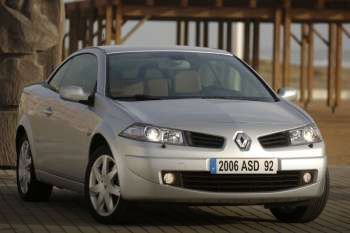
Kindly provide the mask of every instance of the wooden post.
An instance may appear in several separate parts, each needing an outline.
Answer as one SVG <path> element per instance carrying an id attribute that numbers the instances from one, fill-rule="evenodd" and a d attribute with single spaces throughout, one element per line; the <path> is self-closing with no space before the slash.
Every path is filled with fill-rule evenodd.
<path id="1" fill-rule="evenodd" d="M 111 45 L 112 38 L 112 34 L 113 20 L 112 15 L 113 9 L 111 4 L 108 4 L 106 7 L 106 21 L 105 32 L 106 30 L 105 44 L 109 45 L 110 43 Z"/>
<path id="2" fill-rule="evenodd" d="M 204 47 L 208 47 L 209 43 L 209 23 L 208 21 L 204 21 L 204 26 L 203 30 L 204 28 L 203 32 L 204 36 L 203 34 L 203 45 Z"/>
<path id="3" fill-rule="evenodd" d="M 244 29 L 244 55 L 243 55 L 245 62 L 250 63 L 250 22 L 248 21 L 249 22 L 245 22 Z"/>
<path id="4" fill-rule="evenodd" d="M 259 44 L 260 42 L 260 25 L 258 21 L 254 21 L 253 26 L 253 46 L 252 61 L 252 65 L 255 70 L 259 70 L 259 66 L 260 48 Z"/>
<path id="5" fill-rule="evenodd" d="M 280 75 L 281 70 L 280 69 L 280 51 L 281 47 L 280 44 L 281 24 L 281 19 L 282 17 L 281 10 L 276 8 L 274 21 L 273 40 L 273 68 L 272 85 L 274 90 L 278 90 L 279 89 L 281 85 L 280 79 L 281 73 Z"/>
<path id="6" fill-rule="evenodd" d="M 189 45 L 189 23 L 186 19 L 184 22 L 184 39 L 183 44 L 185 45 Z"/>
<path id="7" fill-rule="evenodd" d="M 300 102 L 304 104 L 305 102 L 305 92 L 307 73 L 307 67 L 306 69 L 307 63 L 307 55 L 308 57 L 307 49 L 308 43 L 307 39 L 308 31 L 308 25 L 304 23 L 304 24 L 301 25 L 301 52 L 300 71 L 300 85 L 299 83 L 300 91 Z"/>
<path id="8" fill-rule="evenodd" d="M 226 49 L 228 52 L 232 52 L 232 22 L 230 21 L 228 22 L 227 23 L 227 36 L 226 45 Z"/>
<path id="9" fill-rule="evenodd" d="M 93 45 L 94 33 L 94 23 L 93 16 L 90 16 L 87 21 L 88 23 L 87 37 L 86 41 L 87 40 L 86 44 L 87 46 L 91 46 Z"/>
<path id="10" fill-rule="evenodd" d="M 196 46 L 200 46 L 201 44 L 201 25 L 200 21 L 196 21 L 196 39 L 195 37 L 196 41 Z"/>
<path id="11" fill-rule="evenodd" d="M 218 23 L 218 49 L 223 49 L 224 47 L 224 22 L 220 21 Z"/>
<path id="12" fill-rule="evenodd" d="M 102 33 L 103 29 L 102 20 L 101 18 L 98 18 L 97 35 L 97 41 L 98 45 L 101 45 L 102 43 L 103 38 L 102 37 Z"/>
<path id="13" fill-rule="evenodd" d="M 336 107 L 338 107 L 341 97 L 341 78 L 342 58 L 342 52 L 343 32 L 342 25 L 340 22 L 338 25 L 337 23 L 336 36 L 336 48 L 335 55 L 336 53 L 335 70 L 335 99 L 334 104 L 332 110 L 335 111 Z"/>
<path id="14" fill-rule="evenodd" d="M 289 83 L 290 70 L 289 69 L 290 65 L 290 61 L 291 41 L 291 23 L 290 14 L 288 9 L 285 10 L 284 19 L 284 25 L 283 42 L 284 40 L 283 47 L 283 80 L 282 85 L 283 87 L 287 87 Z"/>
<path id="15" fill-rule="evenodd" d="M 119 2 L 116 7 L 115 24 L 115 44 L 120 45 L 122 42 L 122 31 L 123 17 L 122 4 Z"/>
<path id="16" fill-rule="evenodd" d="M 176 21 L 176 43 L 177 45 L 181 45 L 182 43 L 182 21 L 178 21 L 180 20 Z"/>
<path id="17" fill-rule="evenodd" d="M 307 98 L 304 106 L 307 108 L 312 99 L 313 84 L 314 76 L 314 63 L 313 65 L 314 59 L 314 38 L 313 25 L 311 24 L 309 24 L 308 29 L 307 42 L 308 40 L 307 58 L 308 56 L 307 69 Z"/>
<path id="18" fill-rule="evenodd" d="M 335 61 L 336 33 L 336 24 L 330 22 L 329 27 L 329 37 L 328 56 L 328 70 L 327 89 L 327 106 L 331 106 L 332 100 L 333 102 L 334 92 L 333 87 L 334 87 L 333 83 L 334 85 L 335 68 Z"/>
<path id="19" fill-rule="evenodd" d="M 186 20 L 181 22 L 181 35 L 180 42 L 181 40 L 180 44 L 183 45 L 188 45 L 188 41 L 189 33 L 188 29 L 189 25 L 188 26 L 188 21 L 186 18 Z M 188 0 L 180 0 L 180 5 L 182 8 L 186 8 L 188 5 Z"/>
<path id="20" fill-rule="evenodd" d="M 78 40 L 79 22 L 79 13 L 77 13 L 77 15 L 72 16 L 69 20 L 70 24 L 69 33 L 69 54 L 71 54 L 76 51 L 78 50 Z"/>

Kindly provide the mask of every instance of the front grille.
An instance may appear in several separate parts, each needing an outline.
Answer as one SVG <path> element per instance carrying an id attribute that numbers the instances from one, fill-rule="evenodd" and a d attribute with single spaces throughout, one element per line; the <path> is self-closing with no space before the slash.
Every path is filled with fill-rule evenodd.
<path id="1" fill-rule="evenodd" d="M 276 174 L 214 174 L 214 175 L 209 172 L 185 171 L 181 172 L 177 172 L 177 178 L 180 181 L 175 185 L 185 188 L 195 190 L 215 192 L 259 192 L 280 191 L 299 187 L 305 185 L 302 180 L 302 176 L 305 171 L 280 171 Z M 317 175 L 317 171 L 307 171 L 311 173 L 313 178 L 310 184 L 316 181 Z"/>
<path id="2" fill-rule="evenodd" d="M 225 140 L 223 137 L 205 134 L 193 132 L 187 132 L 186 138 L 189 146 L 199 147 L 210 148 L 222 148 L 224 145 Z"/>
<path id="3" fill-rule="evenodd" d="M 288 146 L 290 145 L 290 139 L 289 132 L 278 132 L 280 133 L 276 133 L 260 137 L 258 139 L 261 145 L 265 148 L 272 148 Z"/>

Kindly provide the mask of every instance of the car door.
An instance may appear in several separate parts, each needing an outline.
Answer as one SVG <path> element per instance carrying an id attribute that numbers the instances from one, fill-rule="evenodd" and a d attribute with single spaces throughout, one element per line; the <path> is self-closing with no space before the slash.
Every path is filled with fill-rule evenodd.
<path id="1" fill-rule="evenodd" d="M 40 87 L 40 91 L 35 92 L 33 96 L 32 110 L 30 112 L 30 118 L 31 126 L 33 134 L 33 138 L 36 154 L 35 161 L 35 165 L 36 169 L 45 171 L 46 172 L 51 172 L 51 165 L 55 163 L 52 159 L 55 152 L 53 149 L 57 144 L 53 129 L 55 126 L 56 121 L 55 120 L 56 116 L 53 113 L 53 108 L 55 108 L 58 103 L 59 99 L 58 91 L 61 83 L 66 72 L 72 63 L 72 58 L 60 66 L 51 77 L 49 83 L 45 83 Z"/>
<path id="2" fill-rule="evenodd" d="M 90 136 L 95 127 L 98 122 L 98 118 L 94 112 L 94 107 L 84 104 L 65 100 L 59 97 L 59 92 L 56 97 L 57 97 L 50 107 L 52 112 L 51 121 L 47 123 L 50 127 L 50 136 L 53 143 L 50 144 L 49 152 L 50 162 L 46 163 L 49 165 L 48 170 L 58 176 L 78 182 L 83 182 L 85 170 L 87 165 L 90 140 Z M 63 78 L 59 85 L 59 89 L 69 86 L 79 86 L 83 88 L 86 93 L 93 94 L 96 86 L 98 65 L 97 58 L 94 54 L 81 54 L 74 57 Z"/>

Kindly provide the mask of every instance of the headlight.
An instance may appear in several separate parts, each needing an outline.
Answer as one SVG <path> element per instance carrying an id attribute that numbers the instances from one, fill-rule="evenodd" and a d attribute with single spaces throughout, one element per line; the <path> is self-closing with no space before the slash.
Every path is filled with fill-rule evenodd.
<path id="1" fill-rule="evenodd" d="M 291 145 L 295 145 L 310 144 L 320 142 L 322 141 L 322 138 L 320 132 L 316 126 L 312 124 L 307 126 L 289 131 Z"/>
<path id="2" fill-rule="evenodd" d="M 120 135 L 121 136 L 132 139 L 137 140 L 143 141 L 156 142 L 170 144 L 178 144 L 183 145 L 184 143 L 183 136 L 183 132 L 180 130 L 158 127 L 150 125 L 134 124 L 123 131 Z"/>

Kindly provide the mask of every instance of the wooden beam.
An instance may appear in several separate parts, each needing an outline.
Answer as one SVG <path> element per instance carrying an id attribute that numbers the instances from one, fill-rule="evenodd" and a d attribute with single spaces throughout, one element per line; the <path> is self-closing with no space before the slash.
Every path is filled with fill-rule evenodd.
<path id="1" fill-rule="evenodd" d="M 327 75 L 328 73 L 327 82 L 327 106 L 331 106 L 333 100 L 334 94 L 334 87 L 335 67 L 335 60 L 336 40 L 337 27 L 336 24 L 330 22 L 329 27 L 329 37 L 328 56 L 328 70 Z"/>
<path id="2" fill-rule="evenodd" d="M 307 40 L 308 44 L 307 55 L 308 58 L 307 63 L 307 98 L 305 104 L 305 108 L 307 108 L 309 104 L 312 100 L 313 95 L 312 90 L 313 92 L 314 74 L 314 63 L 313 65 L 314 59 L 314 37 L 313 26 L 314 25 L 310 24 L 308 26 L 308 31 Z"/>
<path id="3" fill-rule="evenodd" d="M 282 13 L 280 9 L 276 9 L 275 14 L 274 24 L 273 35 L 273 64 L 272 85 L 274 90 L 278 90 L 281 86 L 280 75 L 281 77 L 280 62 L 280 51 L 281 47 L 280 43 L 281 25 Z"/>
<path id="4" fill-rule="evenodd" d="M 254 8 L 258 7 L 257 6 L 257 1 L 255 0 L 249 0 L 249 7 Z"/>
<path id="5" fill-rule="evenodd" d="M 332 109 L 334 113 L 335 111 L 335 110 L 339 105 L 341 98 L 341 79 L 342 59 L 342 53 L 343 35 L 342 24 L 337 24 L 336 35 L 336 47 L 335 56 L 336 54 L 335 61 L 335 98 L 334 103 Z"/>
<path id="6" fill-rule="evenodd" d="M 125 18 L 135 19 L 144 17 L 146 15 L 151 15 L 153 19 L 160 20 L 172 20 L 181 18 L 194 20 L 198 19 L 205 20 L 212 19 L 213 21 L 221 19 L 224 20 L 248 20 L 255 19 L 263 21 L 271 21 L 273 18 L 273 14 L 274 10 L 267 8 L 251 8 L 243 7 L 239 8 L 235 7 L 224 7 L 212 9 L 207 7 L 187 7 L 155 6 L 151 7 L 134 5 L 124 5 L 123 10 Z"/>
<path id="7" fill-rule="evenodd" d="M 307 37 L 309 30 L 308 24 L 302 24 L 301 27 L 301 49 L 300 72 L 299 88 L 300 90 L 300 101 L 303 105 L 305 103 L 306 95 L 306 87 L 307 71 L 307 67 L 308 55 L 307 51 L 308 43 Z"/>
<path id="8" fill-rule="evenodd" d="M 107 5 L 106 8 L 106 30 L 105 28 L 106 33 L 106 37 L 105 42 L 108 46 L 109 43 L 110 45 L 112 40 L 112 35 L 113 19 L 112 17 L 113 11 L 112 5 Z"/>
<path id="9" fill-rule="evenodd" d="M 142 20 L 140 20 L 122 39 L 121 40 L 121 44 L 122 44 L 128 40 L 144 23 L 151 17 L 149 16 L 144 17 Z"/>
<path id="10" fill-rule="evenodd" d="M 325 4 L 326 0 L 317 0 L 317 6 L 316 4 L 317 8 L 321 9 L 325 7 Z"/>
<path id="11" fill-rule="evenodd" d="M 287 9 L 291 7 L 291 0 L 283 0 L 283 8 Z"/>
<path id="12" fill-rule="evenodd" d="M 316 36 L 327 46 L 329 46 L 329 42 L 319 31 L 314 28 L 313 27 L 313 31 Z"/>
<path id="13" fill-rule="evenodd" d="M 294 41 L 299 45 L 301 45 L 301 40 L 293 33 L 291 33 L 291 36 Z"/>
<path id="14" fill-rule="evenodd" d="M 146 5 L 149 6 L 153 6 L 154 4 L 154 0 L 146 0 Z"/>
<path id="15" fill-rule="evenodd" d="M 342 25 L 342 29 L 345 34 L 349 39 L 350 37 L 350 32 L 343 26 Z"/>
<path id="16" fill-rule="evenodd" d="M 289 68 L 290 64 L 290 60 L 291 42 L 291 21 L 288 8 L 287 10 L 286 8 L 284 16 L 284 20 L 283 43 L 283 80 L 282 85 L 283 87 L 287 87 L 289 84 L 289 80 L 290 72 Z"/>
<path id="17" fill-rule="evenodd" d="M 323 9 L 313 10 L 298 8 L 292 8 L 291 11 L 291 17 L 293 21 L 298 22 L 350 22 L 350 17 L 349 10 L 347 9 L 329 9 L 325 8 Z"/>
<path id="18" fill-rule="evenodd" d="M 123 8 L 122 4 L 118 4 L 116 7 L 115 22 L 115 44 L 118 45 L 122 43 L 122 33 L 123 15 Z"/>
<path id="19" fill-rule="evenodd" d="M 188 0 L 181 0 L 180 2 L 180 6 L 183 7 L 187 7 L 188 5 Z"/>
<path id="20" fill-rule="evenodd" d="M 215 6 L 218 7 L 223 7 L 223 2 L 225 1 L 221 0 L 216 0 L 215 2 Z"/>
<path id="21" fill-rule="evenodd" d="M 254 69 L 258 71 L 259 69 L 260 50 L 260 45 L 259 47 L 260 39 L 260 25 L 258 21 L 254 21 L 253 26 L 253 42 L 252 59 L 252 65 Z"/>
<path id="22" fill-rule="evenodd" d="M 204 19 L 213 21 L 218 19 L 239 21 L 252 20 L 256 20 L 269 22 L 273 22 L 274 16 L 274 8 L 270 7 L 258 7 L 254 8 L 250 7 L 232 7 L 230 6 L 220 7 L 213 9 L 209 7 L 199 6 L 192 6 L 186 7 L 176 6 L 154 5 L 150 7 L 147 5 L 124 5 L 124 17 L 128 19 L 138 19 L 142 18 L 146 15 L 151 15 L 153 19 L 162 20 L 173 20 L 181 18 L 185 18 L 193 20 L 198 19 L 204 20 Z M 291 20 L 294 22 L 345 22 L 350 22 L 350 18 L 349 9 L 347 8 L 342 9 L 338 8 L 337 9 L 323 8 L 315 10 L 311 10 L 306 8 L 291 8 Z M 77 13 L 71 2 L 70 4 L 66 4 L 66 14 L 68 18 Z M 99 0 L 96 0 L 96 6 L 105 7 L 106 3 L 102 4 L 98 4 Z M 99 13 L 105 14 L 106 13 L 99 11 Z M 105 15 L 100 16 L 105 17 Z"/>
<path id="23" fill-rule="evenodd" d="M 249 21 L 244 23 L 244 50 L 243 55 L 244 59 L 247 64 L 250 64 L 250 23 Z"/>

